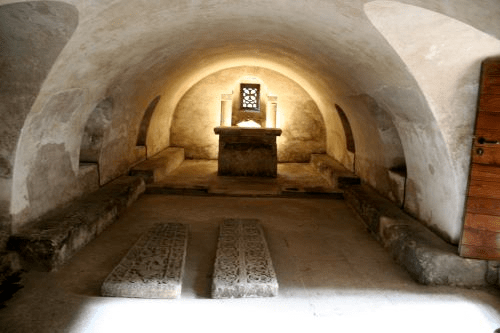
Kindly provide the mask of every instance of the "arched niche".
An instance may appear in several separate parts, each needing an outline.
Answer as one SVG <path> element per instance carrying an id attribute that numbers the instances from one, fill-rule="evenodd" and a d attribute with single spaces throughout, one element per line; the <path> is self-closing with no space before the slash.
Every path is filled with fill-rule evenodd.
<path id="1" fill-rule="evenodd" d="M 351 127 L 349 123 L 349 121 L 345 113 L 341 107 L 339 105 L 335 104 L 336 109 L 342 124 L 342 127 L 344 131 L 346 143 L 346 150 L 351 153 L 355 154 L 355 144 L 353 135 Z"/>
<path id="2" fill-rule="evenodd" d="M 186 92 L 177 105 L 174 113 L 170 130 L 170 146 L 184 147 L 186 158 L 195 159 L 216 159 L 218 152 L 218 138 L 214 133 L 214 127 L 220 126 L 221 100 L 221 94 L 233 94 L 233 109 L 238 107 L 239 97 L 236 102 L 234 95 L 239 95 L 239 91 L 234 91 L 244 77 L 256 77 L 268 89 L 263 93 L 277 96 L 277 126 L 283 130 L 282 134 L 277 141 L 279 162 L 308 162 L 312 153 L 326 153 L 326 132 L 324 120 L 316 103 L 306 91 L 296 82 L 277 72 L 266 68 L 247 66 L 230 68 L 216 72 L 206 77 L 195 84 Z"/>
<path id="3" fill-rule="evenodd" d="M 80 149 L 80 163 L 98 163 L 102 148 L 105 131 L 111 121 L 111 115 L 113 104 L 111 99 L 107 98 L 98 103 L 98 104 L 90 115 L 85 126 Z"/>
<path id="4" fill-rule="evenodd" d="M 136 145 L 139 146 L 146 146 L 147 135 L 150 123 L 154 112 L 160 100 L 161 96 L 156 96 L 149 104 L 144 113 L 140 126 Z"/>

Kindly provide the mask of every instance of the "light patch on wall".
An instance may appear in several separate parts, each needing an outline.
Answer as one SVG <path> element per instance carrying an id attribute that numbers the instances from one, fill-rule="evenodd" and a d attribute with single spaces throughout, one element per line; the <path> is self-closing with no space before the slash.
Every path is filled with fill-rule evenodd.
<path id="1" fill-rule="evenodd" d="M 260 124 L 259 124 L 252 120 L 248 120 L 250 121 L 244 121 L 237 124 L 238 127 L 255 128 L 261 128 Z"/>

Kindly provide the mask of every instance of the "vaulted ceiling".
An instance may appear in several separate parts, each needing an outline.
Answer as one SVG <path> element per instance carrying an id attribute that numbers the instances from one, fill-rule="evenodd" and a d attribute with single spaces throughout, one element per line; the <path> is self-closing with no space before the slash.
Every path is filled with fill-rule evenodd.
<path id="1" fill-rule="evenodd" d="M 469 1 L 411 0 L 403 1 L 327 0 L 293 1 L 276 0 L 234 1 L 208 0 L 190 1 L 138 0 L 116 1 L 90 0 L 21 2 L 0 0 L 0 134 L 0 215 L 12 217 L 13 224 L 22 224 L 54 206 L 55 195 L 47 197 L 46 192 L 64 193 L 78 181 L 80 148 L 86 124 L 96 106 L 103 101 L 112 101 L 112 109 L 105 119 L 100 160 L 101 183 L 122 174 L 141 157 L 136 147 L 140 125 L 149 102 L 161 95 L 152 117 L 145 142 L 149 156 L 169 146 L 172 121 L 178 103 L 190 88 L 211 74 L 236 67 L 272 70 L 300 85 L 318 106 L 325 123 L 328 154 L 350 167 L 353 162 L 346 149 L 344 133 L 335 105 L 341 106 L 351 124 L 356 145 L 355 171 L 366 181 L 390 198 L 392 189 L 387 170 L 406 166 L 407 171 L 405 208 L 455 243 L 460 235 L 480 65 L 484 58 L 500 54 L 500 7 L 497 0 Z"/>

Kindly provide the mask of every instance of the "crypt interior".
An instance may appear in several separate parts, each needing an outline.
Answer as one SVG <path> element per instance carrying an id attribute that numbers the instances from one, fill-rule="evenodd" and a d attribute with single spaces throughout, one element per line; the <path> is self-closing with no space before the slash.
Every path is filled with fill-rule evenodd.
<path id="1" fill-rule="evenodd" d="M 491 332 L 500 327 L 500 269 L 496 259 L 462 256 L 470 244 L 462 240 L 482 63 L 500 57 L 500 3 L 496 0 L 396 0 L 224 1 L 218 0 L 178 1 L 102 0 L 24 1 L 0 0 L 0 283 L 0 332 L 78 332 L 153 331 L 167 328 L 252 331 L 273 329 L 408 332 L 430 331 Z M 173 300 L 101 297 L 101 284 L 143 233 L 157 222 L 175 222 L 190 225 L 181 298 Z M 219 224 L 225 219 L 256 219 L 262 224 L 279 285 L 279 296 L 262 298 L 209 299 Z"/>

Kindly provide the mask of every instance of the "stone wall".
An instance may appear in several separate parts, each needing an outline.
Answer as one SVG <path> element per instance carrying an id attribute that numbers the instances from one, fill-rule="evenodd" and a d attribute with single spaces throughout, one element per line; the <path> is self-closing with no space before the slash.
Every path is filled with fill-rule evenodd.
<path id="1" fill-rule="evenodd" d="M 0 6 L 0 157 L 0 253 L 4 249 L 5 241 L 11 231 L 11 214 L 10 210 L 12 181 L 14 173 L 15 151 L 24 122 L 38 94 L 43 82 L 59 54 L 71 36 L 78 23 L 78 12 L 74 6 L 60 2 L 41 2 L 25 2 Z"/>

